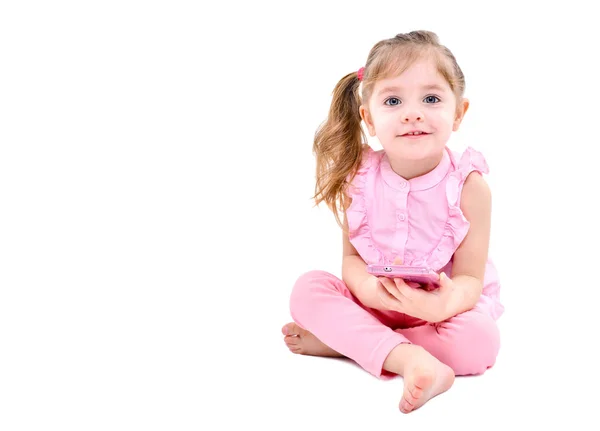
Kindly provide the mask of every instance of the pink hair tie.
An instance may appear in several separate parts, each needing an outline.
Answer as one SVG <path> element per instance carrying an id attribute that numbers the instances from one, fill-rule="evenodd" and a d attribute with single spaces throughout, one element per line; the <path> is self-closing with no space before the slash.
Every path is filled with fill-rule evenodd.
<path id="1" fill-rule="evenodd" d="M 358 70 L 357 74 L 359 81 L 361 81 L 363 80 L 364 72 L 364 67 L 362 67 Z"/>

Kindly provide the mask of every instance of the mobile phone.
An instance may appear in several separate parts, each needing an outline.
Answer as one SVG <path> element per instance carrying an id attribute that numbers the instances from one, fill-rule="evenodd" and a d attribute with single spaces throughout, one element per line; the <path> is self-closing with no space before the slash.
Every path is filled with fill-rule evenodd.
<path id="1" fill-rule="evenodd" d="M 383 276 L 391 278 L 401 278 L 406 281 L 410 281 L 421 284 L 431 284 L 439 287 L 439 276 L 437 272 L 426 266 L 391 265 L 383 265 L 369 264 L 367 267 L 367 272 L 376 276 Z"/>

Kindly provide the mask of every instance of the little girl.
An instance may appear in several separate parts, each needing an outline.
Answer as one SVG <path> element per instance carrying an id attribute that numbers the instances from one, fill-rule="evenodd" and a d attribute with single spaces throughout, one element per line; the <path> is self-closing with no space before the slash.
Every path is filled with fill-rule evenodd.
<path id="1" fill-rule="evenodd" d="M 426 31 L 415 31 L 378 42 L 371 50 L 365 66 L 341 79 L 335 88 L 328 118 L 316 134 L 313 148 L 317 164 L 315 203 L 325 202 L 343 229 L 342 279 L 323 271 L 311 271 L 299 277 L 291 293 L 290 308 L 293 321 L 282 328 L 286 344 L 292 352 L 308 355 L 348 357 L 378 378 L 403 375 L 405 389 L 398 408 L 405 413 L 415 410 L 433 397 L 447 391 L 453 384 L 455 375 L 481 374 L 495 363 L 500 344 L 496 321 L 504 310 L 499 298 L 499 279 L 488 254 L 491 206 L 490 190 L 482 175 L 489 172 L 483 155 L 471 148 L 458 155 L 446 146 L 451 133 L 458 130 L 470 103 L 464 98 L 465 78 L 452 53 L 440 43 L 436 34 Z M 432 267 L 439 275 L 439 287 L 414 285 L 399 278 L 378 277 L 367 273 L 367 264 L 393 264 Z M 374 152 L 366 142 L 361 120 L 372 137 L 377 137 L 384 150 Z M 337 212 L 345 214 L 342 222 Z"/>

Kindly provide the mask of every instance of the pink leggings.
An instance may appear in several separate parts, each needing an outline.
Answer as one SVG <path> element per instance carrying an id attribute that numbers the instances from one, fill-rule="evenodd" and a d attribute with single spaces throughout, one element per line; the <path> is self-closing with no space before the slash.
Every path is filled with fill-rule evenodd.
<path id="1" fill-rule="evenodd" d="M 494 365 L 500 346 L 499 332 L 495 321 L 481 303 L 473 309 L 438 324 L 432 324 L 401 313 L 371 309 L 360 304 L 341 279 L 325 271 L 311 271 L 300 276 L 293 289 L 290 301 L 290 309 L 293 320 L 300 326 L 312 333 L 321 341 L 339 353 L 351 359 L 368 372 L 379 378 L 387 378 L 394 375 L 382 369 L 385 360 L 393 348 L 402 343 L 412 343 L 421 346 L 438 359 L 452 368 L 456 375 L 468 375 L 481 374 Z"/>

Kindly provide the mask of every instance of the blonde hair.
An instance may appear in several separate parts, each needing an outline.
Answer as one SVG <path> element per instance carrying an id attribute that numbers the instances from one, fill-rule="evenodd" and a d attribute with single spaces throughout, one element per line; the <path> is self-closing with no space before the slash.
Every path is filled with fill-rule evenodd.
<path id="1" fill-rule="evenodd" d="M 362 83 L 362 101 L 359 92 L 360 81 L 357 72 L 348 73 L 335 86 L 327 120 L 321 124 L 315 135 L 313 147 L 316 163 L 315 205 L 325 202 L 328 208 L 333 212 L 338 225 L 342 226 L 338 213 L 347 211 L 349 201 L 345 192 L 361 164 L 363 150 L 367 144 L 367 138 L 361 126 L 359 107 L 369 101 L 375 84 L 378 80 L 399 75 L 416 61 L 426 56 L 435 60 L 439 72 L 445 78 L 459 102 L 463 98 L 465 87 L 464 76 L 454 56 L 449 49 L 440 44 L 438 36 L 434 32 L 420 30 L 397 35 L 393 38 L 380 41 L 372 47 L 364 67 Z"/>

